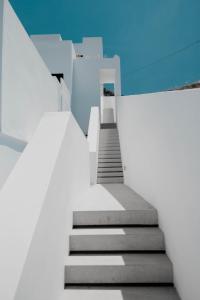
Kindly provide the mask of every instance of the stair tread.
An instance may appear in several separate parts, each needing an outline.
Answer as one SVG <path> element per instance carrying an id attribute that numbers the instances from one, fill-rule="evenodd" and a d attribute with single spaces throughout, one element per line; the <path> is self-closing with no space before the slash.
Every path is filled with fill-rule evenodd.
<path id="1" fill-rule="evenodd" d="M 68 300 L 66 299 L 75 300 L 81 299 L 84 300 L 103 300 L 101 299 L 108 300 L 180 300 L 174 287 L 122 287 L 116 286 L 118 287 L 104 287 L 90 288 L 66 289 L 64 291 L 62 300 Z"/>
<path id="2" fill-rule="evenodd" d="M 97 178 L 97 182 L 98 184 L 111 183 L 123 183 L 123 177 L 106 177 L 108 178 L 104 177 L 99 177 L 101 178 Z"/>
<path id="3" fill-rule="evenodd" d="M 171 263 L 169 259 L 166 254 L 124 254 L 122 255 L 85 255 L 67 256 L 65 262 L 67 266 L 122 266 L 126 267 L 136 265 L 156 265 L 160 267 L 161 268 L 163 268 L 167 266 L 171 266 Z"/>
<path id="4" fill-rule="evenodd" d="M 119 172 L 117 171 L 122 172 L 123 170 L 123 168 L 121 167 L 107 167 L 109 168 L 103 167 L 98 167 L 98 173 L 109 172 Z"/>
<path id="5" fill-rule="evenodd" d="M 71 235 L 114 235 L 148 235 L 161 235 L 163 234 L 161 230 L 158 228 L 136 228 L 132 227 L 126 228 L 127 227 L 122 227 L 120 228 L 98 228 L 80 229 L 73 229 Z"/>
<path id="6" fill-rule="evenodd" d="M 114 158 L 110 157 L 112 158 L 99 158 L 99 162 L 110 162 L 108 161 L 113 162 L 121 162 L 121 158 Z"/>
<path id="7" fill-rule="evenodd" d="M 146 284 L 172 284 L 173 280 L 173 275 L 172 264 L 168 257 L 164 254 L 123 254 L 119 255 L 71 255 L 66 258 L 65 274 L 66 276 L 66 283 L 71 284 Z"/>
<path id="8" fill-rule="evenodd" d="M 109 178 L 112 177 L 110 178 L 117 177 L 123 177 L 123 172 L 98 172 L 98 178 Z"/>
<path id="9" fill-rule="evenodd" d="M 109 167 L 107 168 L 112 167 L 122 167 L 122 163 L 120 162 L 99 162 L 98 165 L 99 168 L 106 168 Z"/>
<path id="10" fill-rule="evenodd" d="M 72 253 L 88 251 L 93 253 L 100 252 L 111 253 L 109 252 L 117 253 L 121 252 L 125 253 L 136 252 L 160 252 L 165 250 L 164 237 L 162 231 L 158 228 L 126 228 L 100 228 L 78 229 L 73 230 L 70 236 L 70 250 L 74 252 Z"/>
<path id="11" fill-rule="evenodd" d="M 108 159 L 121 159 L 121 155 L 119 154 L 120 155 L 115 155 L 111 154 L 113 155 L 104 154 L 100 154 L 98 158 L 101 159 L 105 159 L 103 158 Z"/>

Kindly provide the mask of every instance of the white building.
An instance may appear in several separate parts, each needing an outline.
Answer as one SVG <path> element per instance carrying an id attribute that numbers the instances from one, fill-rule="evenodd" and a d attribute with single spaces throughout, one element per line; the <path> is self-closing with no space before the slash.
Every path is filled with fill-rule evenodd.
<path id="1" fill-rule="evenodd" d="M 107 99 L 105 104 L 102 98 L 103 94 L 103 84 L 114 84 L 115 95 L 120 97 L 121 93 L 120 66 L 120 60 L 118 56 L 114 56 L 113 58 L 104 58 L 103 53 L 103 46 L 101 38 L 84 38 L 82 43 L 78 44 L 73 44 L 72 41 L 63 41 L 60 35 L 36 35 L 31 37 L 31 38 L 52 74 L 57 74 L 57 76 L 62 76 L 67 86 L 71 96 L 71 101 L 72 111 L 82 129 L 87 135 L 89 118 L 91 106 L 102 104 L 102 114 L 104 106 L 108 109 L 113 107 L 115 112 L 115 107 L 112 99 Z M 112 117 L 107 110 L 109 117 Z"/>
<path id="2" fill-rule="evenodd" d="M 74 45 L 72 41 L 63 41 L 60 35 L 46 35 L 29 37 L 7 0 L 0 0 L 0 171 L 0 299 L 7 300 L 103 299 L 132 300 L 199 300 L 200 247 L 199 236 L 200 214 L 199 193 L 200 163 L 199 157 L 200 149 L 199 135 L 200 127 L 200 89 L 175 91 L 133 96 L 121 96 L 120 63 L 119 57 L 104 58 L 101 38 L 84 38 L 82 43 Z M 114 93 L 103 94 L 107 84 L 112 84 Z"/>

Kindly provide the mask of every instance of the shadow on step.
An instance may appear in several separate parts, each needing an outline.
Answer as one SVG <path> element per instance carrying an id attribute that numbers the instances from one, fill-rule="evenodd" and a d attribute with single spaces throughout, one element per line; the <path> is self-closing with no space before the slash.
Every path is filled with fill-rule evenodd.
<path id="1" fill-rule="evenodd" d="M 106 299 L 121 300 L 180 300 L 174 287 L 153 287 L 147 286 L 139 287 L 141 286 L 135 287 L 126 287 L 122 286 L 110 287 L 82 287 L 73 286 L 75 287 L 70 287 L 69 292 L 73 299 L 74 293 L 80 298 L 85 299 L 90 299 L 88 300 L 96 299 L 100 300 L 103 299 L 108 300 Z"/>
<path id="2" fill-rule="evenodd" d="M 105 188 L 120 204 L 125 210 L 129 210 L 146 209 L 154 209 L 152 206 L 139 195 L 127 186 L 124 184 L 102 184 L 103 188 Z"/>

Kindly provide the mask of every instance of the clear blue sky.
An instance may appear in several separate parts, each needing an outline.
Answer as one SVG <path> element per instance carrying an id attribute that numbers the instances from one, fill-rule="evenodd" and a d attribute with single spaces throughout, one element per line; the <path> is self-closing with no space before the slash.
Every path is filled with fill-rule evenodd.
<path id="1" fill-rule="evenodd" d="M 123 94 L 141 93 L 145 92 L 158 91 L 181 85 L 186 82 L 190 82 L 200 80 L 200 0 L 92 0 L 10 0 L 11 3 L 29 34 L 56 33 L 61 33 L 63 39 L 68 39 L 78 42 L 85 36 L 102 36 L 104 39 L 104 54 L 110 56 L 117 54 L 121 57 L 122 79 Z"/>

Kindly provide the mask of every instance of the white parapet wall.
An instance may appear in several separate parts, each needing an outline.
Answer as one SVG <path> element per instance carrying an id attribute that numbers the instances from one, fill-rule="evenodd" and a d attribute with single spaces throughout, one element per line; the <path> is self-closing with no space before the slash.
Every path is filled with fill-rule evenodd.
<path id="1" fill-rule="evenodd" d="M 58 111 L 60 103 L 60 92 L 56 83 L 32 42 L 14 12 L 12 8 L 7 0 L 0 0 L 0 5 L 4 4 L 4 9 L 0 13 L 0 24 L 2 23 L 3 18 L 3 29 L 0 26 L 0 30 L 3 30 L 3 37 L 1 42 L 1 32 L 0 35 L 0 48 L 3 48 L 2 59 L 1 90 L 1 129 L 3 133 L 25 141 L 29 141 L 43 114 L 47 111 Z"/>
<path id="2" fill-rule="evenodd" d="M 0 134 L 0 167 L 1 165 L 0 172 L 0 189 L 2 188 L 12 170 L 20 156 L 24 149 L 26 145 L 27 144 L 22 141 L 17 140 L 12 137 L 7 136 L 3 134 Z"/>
<path id="3" fill-rule="evenodd" d="M 1 94 L 2 78 L 2 50 L 3 34 L 3 19 L 4 5 L 4 1 L 2 0 L 0 0 L 0 106 L 1 104 Z M 0 108 L 0 115 L 1 113 L 1 106 Z M 1 123 L 0 124 L 0 130 L 1 128 Z M 1 117 L 0 120 L 1 121 Z"/>
<path id="4" fill-rule="evenodd" d="M 89 146 L 90 162 L 90 181 L 92 185 L 97 183 L 97 178 L 98 158 L 98 151 L 99 143 L 100 123 L 100 115 L 99 108 L 97 107 L 91 107 L 91 111 L 90 116 L 88 134 L 88 138 L 87 138 Z"/>
<path id="5" fill-rule="evenodd" d="M 112 112 L 113 117 L 111 121 L 112 123 L 115 122 L 116 124 L 116 104 L 115 100 L 116 102 L 115 96 L 101 96 L 101 123 L 110 123 L 106 120 L 106 116 L 104 116 L 104 112 L 107 110 L 111 110 Z"/>
<path id="6" fill-rule="evenodd" d="M 200 141 L 199 137 L 200 129 L 200 89 L 195 90 L 168 92 L 135 96 L 118 97 L 118 123 L 123 164 L 125 168 L 124 175 L 126 184 L 132 188 L 157 208 L 159 215 L 159 222 L 165 233 L 167 250 L 168 254 L 173 262 L 174 270 L 175 282 L 182 300 L 196 300 L 200 299 L 199 279 L 200 269 L 200 262 L 199 258 L 200 248 L 199 230 L 200 210 L 200 161 L 199 157 L 200 153 Z"/>
<path id="7" fill-rule="evenodd" d="M 0 193 L 0 243 L 1 247 L 0 264 L 0 276 L 1 280 L 0 299 L 9 300 L 51 300 L 60 299 L 64 286 L 64 259 L 68 252 L 68 236 L 72 226 L 72 203 L 82 195 L 89 186 L 89 159 L 88 144 L 86 139 L 70 112 L 63 113 L 47 113 L 42 119 L 34 135 L 22 154 Z"/>

